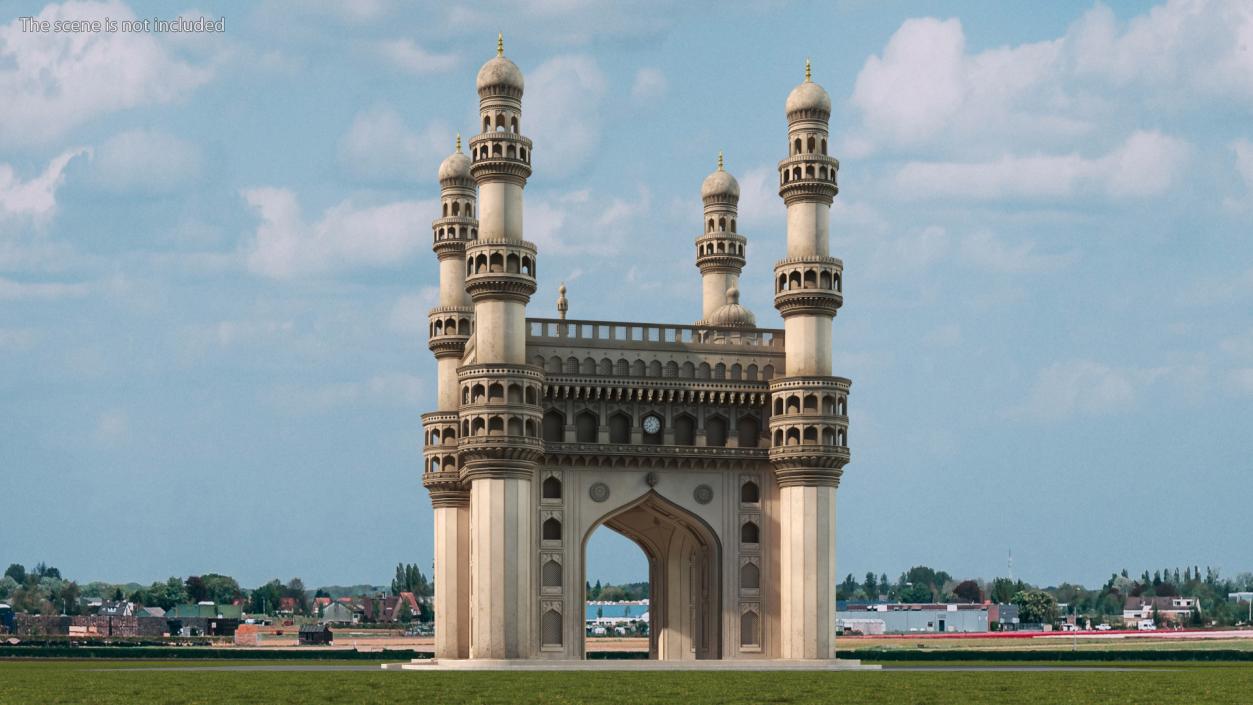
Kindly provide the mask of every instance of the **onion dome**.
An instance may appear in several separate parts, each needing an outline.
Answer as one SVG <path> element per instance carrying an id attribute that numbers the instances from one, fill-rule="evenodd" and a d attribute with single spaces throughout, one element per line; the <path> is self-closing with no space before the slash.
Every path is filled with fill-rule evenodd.
<path id="1" fill-rule="evenodd" d="M 815 112 L 824 114 L 829 116 L 831 112 L 831 100 L 829 94 L 818 84 L 811 81 L 810 61 L 806 60 L 806 80 L 794 88 L 788 96 L 785 105 L 785 112 L 789 116 L 799 112 Z"/>
<path id="2" fill-rule="evenodd" d="M 472 180 L 470 171 L 471 159 L 461 151 L 461 136 L 457 134 L 456 151 L 444 160 L 441 164 L 438 171 L 438 178 L 441 182 L 453 179 L 459 179 Z"/>
<path id="3" fill-rule="evenodd" d="M 736 179 L 728 172 L 724 171 L 722 154 L 720 151 L 718 161 L 718 168 L 703 180 L 701 191 L 701 199 L 708 199 L 712 197 L 728 197 L 738 200 L 740 193 L 740 188 Z"/>
<path id="4" fill-rule="evenodd" d="M 739 304 L 739 289 L 732 287 L 726 291 L 728 302 L 714 311 L 709 317 L 707 321 L 709 326 L 751 328 L 755 327 L 755 316 L 745 307 Z"/>
<path id="5" fill-rule="evenodd" d="M 513 62 L 503 56 L 503 34 L 498 39 L 497 56 L 491 59 L 482 66 L 477 75 L 476 84 L 479 95 L 503 93 L 520 97 L 524 88 L 524 79 L 521 71 Z"/>

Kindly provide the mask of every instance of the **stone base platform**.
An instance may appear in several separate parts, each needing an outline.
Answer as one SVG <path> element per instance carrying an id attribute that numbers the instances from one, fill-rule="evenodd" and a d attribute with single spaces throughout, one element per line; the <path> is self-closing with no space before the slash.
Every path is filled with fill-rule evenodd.
<path id="1" fill-rule="evenodd" d="M 754 659 L 718 660 L 677 660 L 667 661 L 635 659 L 560 660 L 539 659 L 519 660 L 471 659 L 416 659 L 406 663 L 391 663 L 380 666 L 385 670 L 438 671 L 834 671 L 881 670 L 880 665 L 863 665 L 859 660 L 847 659 L 817 660 Z"/>

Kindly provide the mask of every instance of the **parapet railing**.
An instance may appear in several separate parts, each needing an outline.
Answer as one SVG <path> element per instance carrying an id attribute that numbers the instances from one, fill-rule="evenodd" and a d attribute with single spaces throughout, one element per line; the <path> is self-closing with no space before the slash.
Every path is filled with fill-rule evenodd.
<path id="1" fill-rule="evenodd" d="M 724 345 L 767 349 L 782 352 L 784 348 L 784 333 L 783 329 L 741 328 L 585 320 L 567 320 L 540 318 L 527 318 L 527 337 L 530 342 L 556 344 L 583 343 L 657 345 Z"/>

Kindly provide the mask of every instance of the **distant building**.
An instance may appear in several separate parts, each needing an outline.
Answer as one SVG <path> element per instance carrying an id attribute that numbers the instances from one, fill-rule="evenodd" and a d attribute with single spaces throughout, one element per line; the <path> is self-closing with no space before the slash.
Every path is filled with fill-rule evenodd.
<path id="1" fill-rule="evenodd" d="M 103 603 L 97 608 L 96 613 L 102 616 L 111 616 L 115 617 L 134 616 L 136 606 L 133 602 L 125 601 L 116 602 L 108 601 Z"/>
<path id="2" fill-rule="evenodd" d="M 323 611 L 320 621 L 324 624 L 359 624 L 362 618 L 363 610 L 358 606 L 351 603 L 340 602 L 336 601 L 326 606 Z"/>
<path id="3" fill-rule="evenodd" d="M 1197 598 L 1170 596 L 1168 597 L 1128 597 L 1125 602 L 1123 612 L 1123 621 L 1127 624 L 1133 624 L 1145 619 L 1153 619 L 1155 611 L 1166 623 L 1181 624 L 1191 619 L 1193 611 L 1200 612 L 1201 607 Z"/>
<path id="4" fill-rule="evenodd" d="M 844 604 L 837 612 L 837 628 L 846 632 L 854 631 L 861 634 L 957 633 L 990 632 L 992 623 L 1000 624 L 1008 615 L 1003 611 L 1004 605 L 914 603 L 910 604 Z M 1018 618 L 1015 609 L 1013 619 Z"/>
<path id="5" fill-rule="evenodd" d="M 298 636 L 298 643 L 303 645 L 322 644 L 332 644 L 332 631 L 328 624 L 308 624 L 300 626 Z"/>
<path id="6" fill-rule="evenodd" d="M 162 608 L 158 606 L 136 606 L 134 613 L 136 617 L 153 617 L 164 618 L 166 615 L 166 611 Z"/>
<path id="7" fill-rule="evenodd" d="M 1253 591 L 1243 591 L 1239 592 L 1228 593 L 1228 600 L 1238 604 L 1245 603 L 1253 603 Z"/>

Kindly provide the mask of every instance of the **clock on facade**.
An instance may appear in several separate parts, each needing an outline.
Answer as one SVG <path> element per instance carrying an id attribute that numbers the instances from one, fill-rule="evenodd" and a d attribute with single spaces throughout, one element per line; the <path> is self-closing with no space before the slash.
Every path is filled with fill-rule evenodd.
<path id="1" fill-rule="evenodd" d="M 657 416 L 649 415 L 643 421 L 643 430 L 649 434 L 657 434 L 661 429 L 661 421 Z"/>

